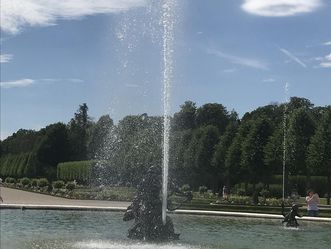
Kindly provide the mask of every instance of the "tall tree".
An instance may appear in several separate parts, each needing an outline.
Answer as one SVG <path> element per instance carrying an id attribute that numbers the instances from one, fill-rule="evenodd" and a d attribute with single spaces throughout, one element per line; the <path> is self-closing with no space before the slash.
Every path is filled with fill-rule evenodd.
<path id="1" fill-rule="evenodd" d="M 288 156 L 288 160 L 290 168 L 292 174 L 303 174 L 308 176 L 308 185 L 311 178 L 309 178 L 310 174 L 309 169 L 306 164 L 307 150 L 311 138 L 314 133 L 315 129 L 315 124 L 311 116 L 310 109 L 304 108 L 301 108 L 294 110 L 289 119 L 288 131 L 287 138 L 287 144 L 286 148 Z"/>
<path id="2" fill-rule="evenodd" d="M 43 167 L 37 170 L 38 174 L 46 176 L 54 179 L 56 175 L 56 167 L 58 163 L 66 161 L 69 159 L 69 155 L 70 147 L 67 131 L 67 127 L 62 123 L 58 123 L 47 126 L 45 129 L 45 134 L 42 139 L 36 151 L 37 155 L 37 159 L 40 163 L 39 165 Z"/>
<path id="3" fill-rule="evenodd" d="M 243 143 L 242 148 L 241 166 L 245 169 L 248 174 L 249 179 L 252 184 L 253 182 L 253 190 L 255 186 L 260 180 L 267 183 L 271 176 L 271 172 L 265 167 L 264 160 L 264 150 L 269 138 L 271 134 L 271 126 L 268 120 L 263 118 L 254 121 L 252 125 L 248 135 Z"/>
<path id="4" fill-rule="evenodd" d="M 247 172 L 241 168 L 242 145 L 250 130 L 251 122 L 246 121 L 241 123 L 235 136 L 226 154 L 225 163 L 224 175 L 225 179 L 225 184 L 229 187 L 234 185 L 238 182 L 241 181 L 245 182 L 246 193 L 247 191 L 247 185 L 248 181 Z"/>
<path id="5" fill-rule="evenodd" d="M 224 134 L 220 137 L 220 142 L 216 145 L 215 150 L 212 161 L 212 165 L 215 169 L 217 173 L 218 179 L 223 182 L 222 183 L 227 185 L 230 183 L 225 180 L 228 179 L 228 174 L 226 171 L 226 167 L 225 163 L 228 152 L 238 130 L 239 123 L 237 122 L 231 122 L 227 127 Z"/>
<path id="6" fill-rule="evenodd" d="M 185 153 L 185 160 L 186 168 L 191 168 L 193 173 L 191 185 L 197 188 L 201 184 L 212 188 L 215 190 L 217 189 L 216 182 L 215 168 L 211 164 L 211 160 L 215 150 L 215 147 L 219 140 L 219 133 L 217 127 L 211 125 L 207 125 L 209 126 L 202 127 L 197 130 L 192 138 L 188 147 Z"/>
<path id="7" fill-rule="evenodd" d="M 69 137 L 71 145 L 71 160 L 86 160 L 88 156 L 88 152 L 87 150 L 89 139 L 90 131 L 93 124 L 91 119 L 88 115 L 88 108 L 86 103 L 83 103 L 74 115 L 74 118 L 72 118 L 68 125 L 69 129 Z"/>
<path id="8" fill-rule="evenodd" d="M 174 114 L 173 122 L 172 127 L 173 130 L 182 130 L 191 129 L 195 128 L 195 121 L 197 109 L 195 103 L 191 101 L 186 101 L 183 105 L 179 106 L 181 107 L 180 111 Z"/>
<path id="9" fill-rule="evenodd" d="M 197 126 L 199 127 L 203 126 L 212 125 L 218 128 L 220 135 L 224 133 L 225 129 L 229 122 L 229 115 L 226 109 L 222 104 L 213 103 L 209 103 L 204 105 L 197 109 L 196 120 Z"/>
<path id="10" fill-rule="evenodd" d="M 109 115 L 102 115 L 92 129 L 91 140 L 88 146 L 89 158 L 93 158 L 104 159 L 104 153 L 107 153 L 106 149 L 107 141 L 112 134 L 111 134 L 113 126 L 113 120 L 111 119 Z"/>
<path id="11" fill-rule="evenodd" d="M 327 189 L 328 197 L 327 202 L 330 206 L 331 184 L 331 107 L 328 108 L 323 115 L 321 120 L 318 125 L 315 133 L 311 140 L 311 143 L 308 148 L 308 153 L 307 162 L 311 172 L 318 173 L 316 174 L 326 175 L 328 180 L 328 191 Z"/>

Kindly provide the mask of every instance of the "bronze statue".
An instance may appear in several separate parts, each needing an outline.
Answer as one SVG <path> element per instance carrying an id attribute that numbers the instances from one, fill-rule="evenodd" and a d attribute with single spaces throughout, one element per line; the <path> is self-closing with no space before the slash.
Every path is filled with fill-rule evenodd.
<path id="1" fill-rule="evenodd" d="M 299 209 L 299 208 L 297 204 L 293 204 L 289 213 L 285 214 L 284 211 L 284 204 L 282 204 L 282 214 L 284 217 L 284 221 L 283 219 L 282 223 L 286 223 L 286 227 L 298 227 L 299 225 L 297 221 L 296 216 L 301 217 L 303 217 L 298 213 Z"/>
<path id="2" fill-rule="evenodd" d="M 161 167 L 152 166 L 147 170 L 146 176 L 138 187 L 136 196 L 134 198 L 131 205 L 127 209 L 122 220 L 127 221 L 134 219 L 134 223 L 128 231 L 128 238 L 135 239 L 153 241 L 175 240 L 179 238 L 179 234 L 175 233 L 173 224 L 171 219 L 168 215 L 166 218 L 166 224 L 163 224 L 162 219 L 162 203 L 160 195 L 162 187 L 161 182 Z M 186 193 L 181 193 L 182 196 L 186 196 L 187 198 L 184 202 L 188 201 L 192 199 L 192 195 L 191 191 Z M 180 205 L 176 207 L 170 207 L 172 203 L 169 203 L 168 210 L 172 211 L 179 207 Z M 179 191 L 173 191 L 172 193 L 177 192 Z"/>

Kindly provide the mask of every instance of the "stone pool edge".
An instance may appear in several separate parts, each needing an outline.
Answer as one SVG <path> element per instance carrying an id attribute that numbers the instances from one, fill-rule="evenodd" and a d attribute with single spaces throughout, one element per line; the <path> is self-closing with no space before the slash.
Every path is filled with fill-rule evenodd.
<path id="1" fill-rule="evenodd" d="M 24 209 L 39 210 L 56 210 L 79 211 L 103 211 L 124 212 L 126 209 L 126 207 L 107 207 L 93 206 L 71 205 L 55 205 L 33 204 L 0 204 L 0 209 L 19 209 L 26 210 Z M 276 219 L 283 219 L 283 215 L 269 214 L 258 213 L 238 212 L 219 211 L 197 210 L 188 210 L 180 209 L 169 213 L 180 214 L 197 215 L 220 216 L 236 217 L 251 218 Z M 299 220 L 319 222 L 331 222 L 331 218 L 321 217 L 301 217 L 303 218 L 298 218 Z"/>

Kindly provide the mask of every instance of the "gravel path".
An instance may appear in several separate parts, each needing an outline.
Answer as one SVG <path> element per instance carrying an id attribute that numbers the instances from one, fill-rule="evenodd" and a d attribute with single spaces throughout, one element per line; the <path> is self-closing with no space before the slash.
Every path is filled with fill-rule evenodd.
<path id="1" fill-rule="evenodd" d="M 0 195 L 3 200 L 2 204 L 22 204 L 45 205 L 62 205 L 85 206 L 89 206 L 112 207 L 126 207 L 131 204 L 128 202 L 109 201 L 87 200 L 76 200 L 63 198 L 42 194 L 25 191 L 15 189 L 0 187 Z"/>

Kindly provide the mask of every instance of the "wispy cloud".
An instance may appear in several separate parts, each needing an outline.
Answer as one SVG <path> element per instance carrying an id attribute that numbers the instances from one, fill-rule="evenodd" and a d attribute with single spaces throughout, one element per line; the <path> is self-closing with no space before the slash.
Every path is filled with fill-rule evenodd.
<path id="1" fill-rule="evenodd" d="M 331 41 L 330 41 L 323 43 L 323 45 L 330 46 L 331 46 Z"/>
<path id="2" fill-rule="evenodd" d="M 0 83 L 1 88 L 9 88 L 22 87 L 26 87 L 31 85 L 35 83 L 35 80 L 31 79 L 27 79 L 29 78 L 25 79 L 21 79 L 13 81 L 9 81 L 1 82 Z"/>
<path id="3" fill-rule="evenodd" d="M 78 19 L 86 16 L 98 14 L 116 13 L 128 10 L 128 9 L 141 6 L 145 4 L 146 0 L 67 0 L 63 1 L 59 0 L 1 0 L 1 29 L 6 32 L 13 34 L 17 34 L 24 26 L 46 26 L 55 25 L 58 20 L 67 20 Z"/>
<path id="4" fill-rule="evenodd" d="M 7 63 L 11 61 L 13 57 L 13 55 L 11 54 L 0 54 L 0 63 Z"/>
<path id="5" fill-rule="evenodd" d="M 21 79 L 12 81 L 8 81 L 0 82 L 0 84 L 1 88 L 5 88 L 6 89 L 10 88 L 27 87 L 35 84 L 42 83 L 50 83 L 63 82 L 80 83 L 84 82 L 83 80 L 79 79 L 72 78 L 62 79 L 61 78 L 57 79 L 50 78 L 40 79 L 34 79 L 24 78 L 26 79 Z"/>
<path id="6" fill-rule="evenodd" d="M 279 48 L 280 51 L 288 57 L 288 58 L 297 63 L 301 66 L 305 68 L 307 68 L 307 65 L 302 61 L 290 52 L 287 50 L 283 48 Z"/>
<path id="7" fill-rule="evenodd" d="M 244 66 L 252 68 L 264 70 L 268 70 L 268 67 L 266 63 L 262 61 L 256 59 L 248 58 L 241 57 L 225 53 L 221 51 L 213 49 L 207 49 L 207 53 L 217 56 L 226 60 L 233 64 Z"/>
<path id="8" fill-rule="evenodd" d="M 265 78 L 267 79 L 263 79 L 262 81 L 267 83 L 271 83 L 276 81 L 276 79 L 272 78 Z"/>
<path id="9" fill-rule="evenodd" d="M 322 4 L 322 0 L 245 0 L 241 7 L 242 9 L 250 14 L 268 17 L 277 17 L 292 16 L 312 12 L 319 8 Z"/>
<path id="10" fill-rule="evenodd" d="M 325 57 L 321 59 L 320 66 L 320 67 L 325 68 L 331 68 L 331 53 L 325 56 Z"/>

